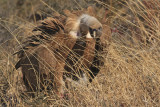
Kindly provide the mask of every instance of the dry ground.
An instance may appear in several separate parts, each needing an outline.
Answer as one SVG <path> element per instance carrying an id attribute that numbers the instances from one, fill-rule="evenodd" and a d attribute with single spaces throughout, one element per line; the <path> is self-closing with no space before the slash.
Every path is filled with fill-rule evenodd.
<path id="1" fill-rule="evenodd" d="M 141 0 L 124 0 L 122 3 L 122 0 L 53 0 L 10 0 L 1 0 L 0 3 L 0 105 L 5 107 L 6 106 L 71 106 L 95 106 L 97 107 L 120 106 L 124 107 L 129 106 L 159 106 L 160 104 L 160 42 L 160 29 L 159 31 L 160 23 L 160 15 L 159 11 L 160 7 L 160 3 L 159 0 L 148 0 L 145 2 Z M 110 44 L 108 48 L 104 49 L 103 57 L 105 58 L 105 62 L 103 68 L 102 66 L 101 71 L 92 83 L 87 86 L 78 86 L 74 88 L 69 90 L 71 98 L 69 99 L 59 99 L 54 96 L 52 92 L 44 96 L 44 92 L 39 94 L 37 97 L 33 98 L 29 97 L 21 93 L 26 90 L 24 88 L 21 76 L 21 72 L 15 70 L 14 66 L 18 58 L 12 55 L 18 45 L 24 38 L 24 33 L 27 34 L 27 32 L 36 21 L 32 14 L 37 13 L 45 16 L 52 16 L 52 13 L 56 11 L 60 13 L 65 9 L 82 9 L 87 7 L 91 5 L 94 6 L 100 18 L 105 18 L 105 22 L 112 30 L 111 41 L 103 40 L 109 44 Z M 107 16 L 103 16 L 107 13 Z"/>

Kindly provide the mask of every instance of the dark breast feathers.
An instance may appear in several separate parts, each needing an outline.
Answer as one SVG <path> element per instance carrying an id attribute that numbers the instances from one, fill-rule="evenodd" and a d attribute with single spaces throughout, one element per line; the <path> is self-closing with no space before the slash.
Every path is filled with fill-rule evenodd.
<path id="1" fill-rule="evenodd" d="M 65 64 L 64 69 L 68 72 L 65 72 L 65 75 L 68 77 L 72 78 L 73 80 L 77 81 L 81 78 L 85 78 L 84 77 L 87 73 L 87 77 L 91 78 L 90 79 L 90 83 L 92 81 L 92 77 L 93 79 L 95 75 L 96 76 L 94 72 L 99 72 L 99 70 L 96 65 L 95 62 L 98 58 L 99 57 L 95 56 L 96 51 L 95 49 L 96 43 L 94 39 L 90 38 L 86 38 L 85 40 L 77 40 L 75 45 L 73 46 L 72 50 L 69 54 L 66 60 L 66 66 Z M 92 64 L 92 67 L 91 66 Z M 96 68 L 98 69 L 95 69 Z M 92 72 L 91 70 L 92 69 Z"/>

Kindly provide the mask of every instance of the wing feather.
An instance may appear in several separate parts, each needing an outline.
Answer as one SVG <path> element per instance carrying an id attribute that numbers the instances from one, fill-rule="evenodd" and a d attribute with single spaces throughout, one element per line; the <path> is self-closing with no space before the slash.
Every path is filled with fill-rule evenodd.
<path id="1" fill-rule="evenodd" d="M 53 36 L 54 38 L 57 33 L 64 33 L 64 25 L 57 19 L 59 18 L 55 18 L 49 17 L 48 18 L 40 22 L 40 25 L 39 25 L 32 30 L 33 34 L 33 35 L 32 35 L 25 39 L 27 40 L 23 42 L 20 49 L 16 52 L 15 51 L 14 56 L 16 53 L 19 59 L 20 57 L 20 59 L 17 63 L 15 67 L 17 70 L 21 65 L 21 64 L 23 61 L 24 57 L 26 57 L 26 52 L 25 54 L 26 50 L 29 54 L 30 53 L 41 45 L 46 43 L 50 42 Z M 34 35 L 35 32 L 39 32 L 39 33 Z"/>

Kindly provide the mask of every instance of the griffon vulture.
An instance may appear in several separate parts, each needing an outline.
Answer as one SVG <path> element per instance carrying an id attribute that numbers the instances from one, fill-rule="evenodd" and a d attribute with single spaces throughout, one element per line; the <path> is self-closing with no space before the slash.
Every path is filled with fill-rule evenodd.
<path id="1" fill-rule="evenodd" d="M 101 50 L 100 42 L 100 38 L 102 34 L 102 24 L 94 17 L 85 12 L 77 11 L 75 12 L 65 11 L 66 17 L 60 15 L 53 18 L 49 17 L 41 21 L 39 25 L 33 29 L 33 35 L 28 37 L 27 37 L 26 41 L 22 43 L 20 50 L 16 53 L 19 59 L 15 67 L 16 69 L 21 68 L 23 76 L 24 83 L 26 87 L 29 92 L 35 92 L 38 90 L 43 90 L 52 87 L 59 96 L 63 95 L 63 88 L 64 80 L 69 77 L 77 81 L 81 78 L 87 78 L 91 82 L 92 78 L 98 74 L 99 70 L 100 60 L 97 52 Z"/>

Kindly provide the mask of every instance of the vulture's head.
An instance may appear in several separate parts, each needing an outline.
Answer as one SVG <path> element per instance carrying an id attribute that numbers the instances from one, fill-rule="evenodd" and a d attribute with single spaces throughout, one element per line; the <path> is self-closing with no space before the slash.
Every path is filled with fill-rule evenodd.
<path id="1" fill-rule="evenodd" d="M 80 38 L 78 37 L 94 38 L 99 38 L 101 36 L 102 32 L 102 24 L 94 17 L 87 14 L 82 14 L 82 15 L 76 18 L 76 20 L 73 19 L 75 18 L 71 18 L 67 21 L 70 22 L 66 24 L 71 25 L 72 25 L 70 32 L 70 33 L 72 36 L 78 38 L 76 37 Z"/>
<path id="2" fill-rule="evenodd" d="M 80 21 L 79 26 L 79 30 L 77 34 L 77 36 L 85 36 L 87 38 L 99 38 L 101 36 L 102 32 L 102 24 L 94 17 L 87 14 L 82 14 L 84 15 L 80 16 L 79 21 Z"/>

